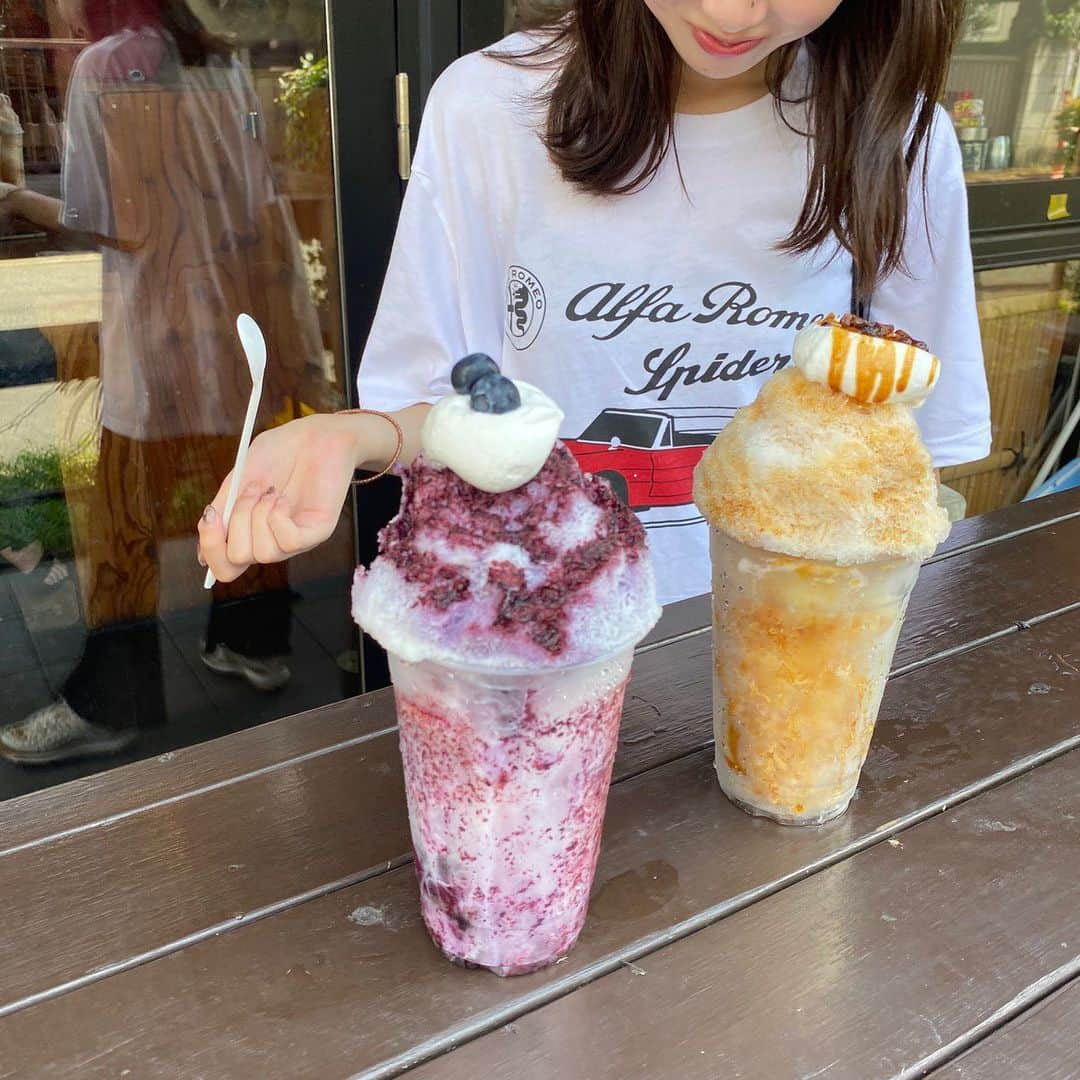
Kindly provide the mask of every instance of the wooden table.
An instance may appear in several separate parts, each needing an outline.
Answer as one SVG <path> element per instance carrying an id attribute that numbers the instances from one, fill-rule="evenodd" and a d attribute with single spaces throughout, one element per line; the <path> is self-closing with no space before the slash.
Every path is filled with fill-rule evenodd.
<path id="1" fill-rule="evenodd" d="M 984 1077 L 1076 1078 L 1080 1071 L 1080 494 L 1074 491 L 962 523 L 924 569 L 912 604 L 857 799 L 845 817 L 821 828 L 787 829 L 743 815 L 723 798 L 711 769 L 708 604 L 703 598 L 672 607 L 635 661 L 590 917 L 576 950 L 546 972 L 511 980 L 452 968 L 433 949 L 419 920 L 391 695 L 383 691 L 0 805 L 0 1077 L 384 1077 L 412 1070 L 418 1080 L 571 1077 Z"/>

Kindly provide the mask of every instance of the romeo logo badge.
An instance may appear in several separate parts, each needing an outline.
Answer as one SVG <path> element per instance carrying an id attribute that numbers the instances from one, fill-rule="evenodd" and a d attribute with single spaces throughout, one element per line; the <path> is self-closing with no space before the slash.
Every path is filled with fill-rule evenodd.
<path id="1" fill-rule="evenodd" d="M 530 347 L 536 339 L 543 324 L 546 311 L 546 299 L 543 287 L 537 277 L 523 266 L 513 265 L 508 268 L 507 281 L 507 304 L 506 335 L 515 349 L 524 350 Z"/>

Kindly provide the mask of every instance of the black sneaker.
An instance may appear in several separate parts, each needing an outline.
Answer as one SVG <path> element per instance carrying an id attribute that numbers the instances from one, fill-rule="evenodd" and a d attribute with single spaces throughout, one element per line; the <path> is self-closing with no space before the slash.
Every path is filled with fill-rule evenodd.
<path id="1" fill-rule="evenodd" d="M 281 658 L 251 658 L 235 652 L 224 645 L 220 644 L 210 651 L 202 653 L 203 663 L 211 670 L 219 674 L 242 677 L 256 690 L 266 692 L 277 690 L 286 685 L 291 679 L 291 670 Z"/>

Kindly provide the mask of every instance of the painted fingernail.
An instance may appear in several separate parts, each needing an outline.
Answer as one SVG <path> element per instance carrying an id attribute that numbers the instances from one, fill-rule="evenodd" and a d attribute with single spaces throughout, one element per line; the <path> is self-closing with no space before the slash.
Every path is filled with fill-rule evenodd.
<path id="1" fill-rule="evenodd" d="M 217 512 L 213 505 L 209 505 L 205 507 L 202 517 L 202 519 L 206 524 L 211 525 L 217 520 Z"/>

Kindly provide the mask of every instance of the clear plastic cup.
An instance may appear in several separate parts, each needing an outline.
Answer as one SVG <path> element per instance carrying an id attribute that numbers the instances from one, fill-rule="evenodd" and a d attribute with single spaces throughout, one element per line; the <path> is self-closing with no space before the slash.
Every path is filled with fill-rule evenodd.
<path id="1" fill-rule="evenodd" d="M 846 566 L 785 556 L 746 546 L 714 528 L 711 537 L 714 639 L 714 715 L 717 773 L 724 793 L 744 810 L 786 824 L 819 824 L 843 814 L 856 790 L 919 563 L 902 560 Z"/>
<path id="2" fill-rule="evenodd" d="M 573 946 L 582 928 L 594 875 L 632 650 L 590 664 L 553 671 L 501 674 L 390 657 L 423 919 L 436 945 L 455 963 L 489 969 L 500 975 L 524 974 L 554 963 Z"/>

